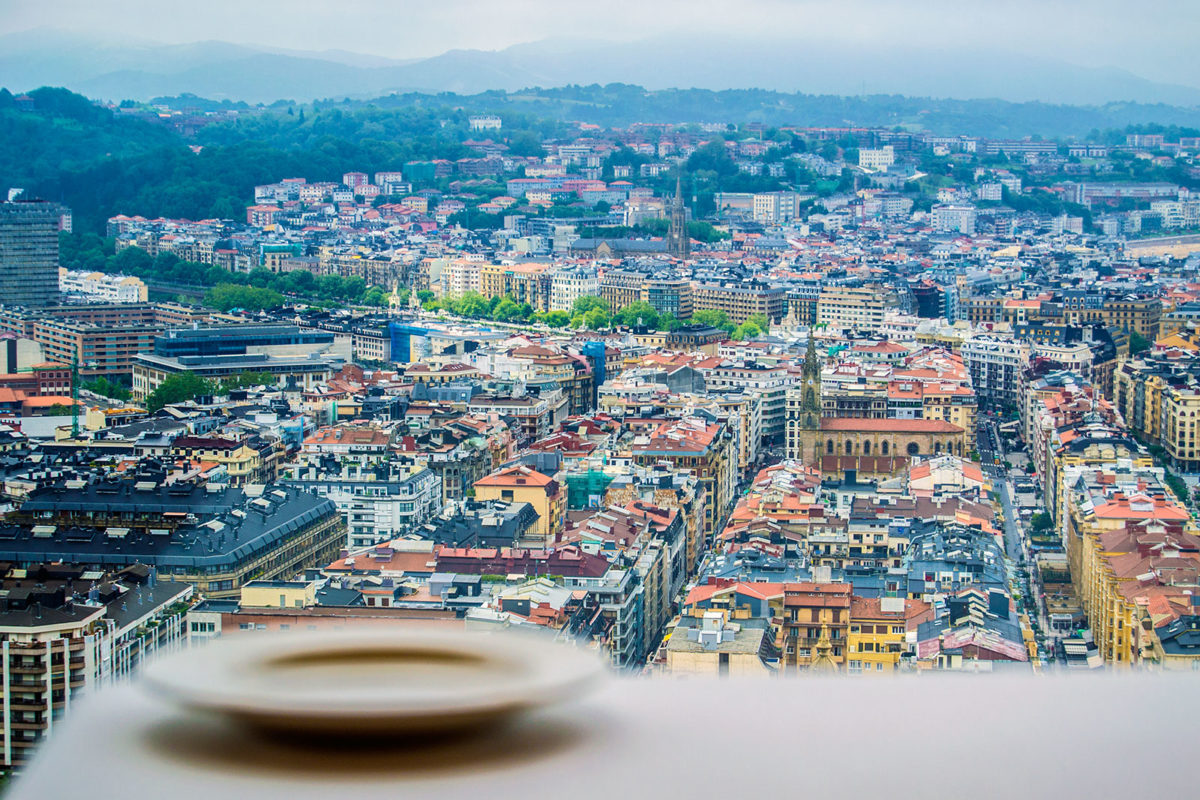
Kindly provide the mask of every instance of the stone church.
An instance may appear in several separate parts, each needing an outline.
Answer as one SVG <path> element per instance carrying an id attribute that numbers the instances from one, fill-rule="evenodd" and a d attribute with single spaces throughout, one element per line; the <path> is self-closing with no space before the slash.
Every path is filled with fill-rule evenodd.
<path id="1" fill-rule="evenodd" d="M 826 477 L 886 478 L 906 468 L 914 458 L 948 454 L 963 456 L 971 451 L 966 430 L 943 420 L 834 417 L 821 417 L 821 363 L 817 356 L 814 337 L 810 336 L 799 387 L 788 391 L 786 413 L 786 437 L 788 458 L 819 467 Z"/>

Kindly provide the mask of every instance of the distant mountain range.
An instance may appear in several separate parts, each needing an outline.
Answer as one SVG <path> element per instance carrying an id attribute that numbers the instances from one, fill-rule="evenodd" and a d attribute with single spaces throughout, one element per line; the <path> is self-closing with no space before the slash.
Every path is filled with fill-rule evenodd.
<path id="1" fill-rule="evenodd" d="M 392 92 L 459 93 L 628 82 L 648 88 L 762 89 L 832 95 L 897 94 L 920 97 L 981 98 L 1087 105 L 1126 101 L 1200 107 L 1200 87 L 1154 82 L 1118 68 L 1086 68 L 1050 58 L 1031 59 L 994 52 L 906 44 L 856 49 L 821 42 L 705 40 L 659 37 L 632 43 L 555 39 L 513 46 L 499 51 L 454 50 L 429 58 L 400 60 L 340 51 L 300 51 L 211 41 L 180 45 L 130 40 L 115 42 L 49 28 L 0 36 L 0 85 L 17 92 L 45 85 L 64 86 L 93 98 L 142 100 L 185 93 L 252 103 L 374 97 Z"/>

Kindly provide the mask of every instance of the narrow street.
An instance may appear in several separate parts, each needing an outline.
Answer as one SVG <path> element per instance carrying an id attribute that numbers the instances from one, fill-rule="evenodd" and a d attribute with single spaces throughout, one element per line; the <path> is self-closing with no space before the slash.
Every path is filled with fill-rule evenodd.
<path id="1" fill-rule="evenodd" d="M 989 477 L 1001 509 L 1005 551 L 1008 558 L 1010 575 L 1021 598 L 1021 607 L 1036 623 L 1039 654 L 1043 661 L 1052 653 L 1053 644 L 1046 641 L 1050 630 L 1043 600 L 1043 589 L 1019 512 L 1014 502 L 1013 491 L 1006 465 L 1006 452 L 994 418 L 986 417 L 979 422 L 977 429 L 977 444 L 983 469 Z"/>

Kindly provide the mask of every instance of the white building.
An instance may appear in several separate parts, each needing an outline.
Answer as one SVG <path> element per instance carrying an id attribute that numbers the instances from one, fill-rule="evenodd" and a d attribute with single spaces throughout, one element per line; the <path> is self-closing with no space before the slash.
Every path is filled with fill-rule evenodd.
<path id="1" fill-rule="evenodd" d="M 933 230 L 938 233 L 958 233 L 966 235 L 973 235 L 975 231 L 977 211 L 974 206 L 964 205 L 951 205 L 945 204 L 932 207 L 931 222 Z"/>
<path id="2" fill-rule="evenodd" d="M 496 131 L 501 130 L 502 126 L 502 120 L 499 116 L 493 115 L 479 115 L 469 117 L 469 127 L 472 132 L 495 130 Z"/>
<path id="3" fill-rule="evenodd" d="M 799 197 L 795 192 L 769 192 L 754 194 L 752 200 L 752 214 L 754 221 L 767 224 L 781 224 L 789 222 L 795 219 L 800 202 Z"/>
<path id="4" fill-rule="evenodd" d="M 893 145 L 887 145 L 881 148 L 875 149 L 864 148 L 859 150 L 859 166 L 869 171 L 885 171 L 896 162 Z"/>
<path id="5" fill-rule="evenodd" d="M 972 381 L 980 406 L 1001 409 L 1009 407 L 1015 409 L 1019 407 L 1020 399 L 1019 385 L 1021 372 L 1028 366 L 1031 352 L 1028 342 L 1007 340 L 984 336 L 977 336 L 964 341 L 961 350 L 963 361 L 971 374 Z"/>
<path id="6" fill-rule="evenodd" d="M 378 475 L 372 470 L 343 469 L 340 473 L 329 474 L 316 467 L 298 466 L 293 472 L 296 477 L 281 482 L 332 500 L 343 515 L 347 525 L 347 547 L 351 549 L 366 547 L 410 533 L 418 526 L 430 520 L 440 507 L 442 499 L 442 482 L 437 473 L 422 464 L 406 467 L 383 467 Z"/>
<path id="7" fill-rule="evenodd" d="M 135 303 L 147 301 L 147 287 L 141 279 L 132 276 L 116 275 L 109 275 L 99 272 L 70 271 L 59 267 L 59 287 L 60 293 L 70 298 L 79 298 L 97 302 Z"/>
<path id="8" fill-rule="evenodd" d="M 977 187 L 976 192 L 978 199 L 984 201 L 993 201 L 998 202 L 1002 200 L 1003 196 L 1003 184 L 996 182 L 989 182 L 981 184 Z"/>
<path id="9" fill-rule="evenodd" d="M 580 266 L 560 269 L 551 275 L 551 291 L 549 305 L 550 311 L 559 310 L 569 312 L 578 298 L 585 296 L 599 296 L 600 279 L 597 270 L 593 267 Z"/>

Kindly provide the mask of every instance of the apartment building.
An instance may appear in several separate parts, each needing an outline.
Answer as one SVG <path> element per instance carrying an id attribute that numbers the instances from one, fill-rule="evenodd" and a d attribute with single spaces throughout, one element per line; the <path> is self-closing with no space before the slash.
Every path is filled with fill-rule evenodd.
<path id="1" fill-rule="evenodd" d="M 42 346 L 46 359 L 65 364 L 78 363 L 81 376 L 127 377 L 131 375 L 135 358 L 139 352 L 152 352 L 155 338 L 170 327 L 210 321 L 210 313 L 200 309 L 169 303 L 112 303 L 74 306 L 54 306 L 33 312 L 16 309 L 0 310 L 0 328 L 34 340 Z"/>
<path id="2" fill-rule="evenodd" d="M 817 298 L 816 322 L 832 328 L 869 332 L 877 330 L 884 325 L 885 313 L 898 307 L 898 300 L 895 293 L 882 287 L 833 287 L 823 288 Z"/>
<path id="3" fill-rule="evenodd" d="M 709 422 L 697 417 L 688 417 L 683 419 L 663 422 L 650 435 L 647 441 L 635 443 L 631 448 L 634 464 L 645 468 L 665 463 L 674 469 L 693 472 L 706 496 L 704 523 L 704 536 L 710 540 L 723 526 L 736 487 L 738 454 L 734 446 L 734 434 L 724 422 Z"/>
<path id="4" fill-rule="evenodd" d="M 570 312 L 576 300 L 584 296 L 600 296 L 600 278 L 597 270 L 590 266 L 561 267 L 554 271 L 550 280 L 550 291 L 549 310 L 553 311 L 557 310 Z"/>
<path id="5" fill-rule="evenodd" d="M 291 488 L 258 485 L 210 491 L 214 487 L 128 478 L 86 483 L 78 479 L 61 482 L 32 491 L 19 510 L 0 523 L 0 560 L 18 565 L 38 564 L 52 559 L 115 570 L 141 563 L 154 563 L 162 575 L 190 584 L 209 597 L 236 597 L 245 581 L 256 578 L 287 577 L 331 560 L 346 541 L 345 526 L 334 502 Z"/>
<path id="6" fill-rule="evenodd" d="M 667 277 L 648 277 L 643 283 L 640 299 L 650 305 L 660 314 L 669 314 L 678 320 L 689 320 L 694 312 L 694 302 L 692 285 L 690 281 L 681 278 Z"/>
<path id="7" fill-rule="evenodd" d="M 797 583 L 784 585 L 782 639 L 782 663 L 785 670 L 805 670 L 815 668 L 837 672 L 845 666 L 852 597 L 850 584 L 816 583 Z"/>
<path id="8" fill-rule="evenodd" d="M 787 390 L 794 382 L 794 378 L 785 366 L 770 366 L 754 362 L 745 362 L 738 364 L 724 363 L 713 367 L 700 369 L 704 379 L 706 392 L 717 392 L 735 390 L 752 392 L 758 396 L 761 441 L 782 441 L 785 432 L 786 420 Z M 753 449 L 757 450 L 760 443 L 753 443 Z"/>
<path id="9" fill-rule="evenodd" d="M 336 504 L 346 523 L 346 546 L 350 549 L 362 548 L 401 537 L 429 520 L 442 506 L 442 480 L 438 474 L 424 465 L 403 466 L 383 466 L 373 469 L 360 469 L 340 463 L 337 467 L 296 466 L 281 484 L 328 498 Z"/>
<path id="10" fill-rule="evenodd" d="M 961 350 L 963 361 L 970 372 L 973 386 L 981 406 L 994 409 L 1018 409 L 1020 405 L 1019 379 L 1022 371 L 1029 365 L 1030 347 L 1028 342 L 1005 340 L 988 337 L 975 337 L 964 341 Z"/>
<path id="11" fill-rule="evenodd" d="M 615 311 L 642 299 L 642 290 L 648 276 L 642 273 L 617 269 L 611 269 L 604 272 L 599 285 L 599 296 L 608 303 L 610 308 Z"/>
<path id="12" fill-rule="evenodd" d="M 529 503 L 538 515 L 538 520 L 531 530 L 527 531 L 528 541 L 522 542 L 523 546 L 548 547 L 556 542 L 563 530 L 565 523 L 567 492 L 555 479 L 524 465 L 516 465 L 499 470 L 475 482 L 475 499 L 481 501 L 499 500 L 511 503 Z"/>
<path id="13" fill-rule="evenodd" d="M 935 233 L 953 233 L 967 235 L 974 235 L 976 230 L 977 210 L 974 206 L 940 204 L 934 206 L 930 215 L 931 225 Z"/>
<path id="14" fill-rule="evenodd" d="M 153 569 L 138 565 L 116 572 L 98 572 L 67 563 L 32 564 L 28 569 L 10 569 L 0 582 L 0 698 L 2 715 L 0 769 L 17 770 L 25 766 L 37 744 L 53 734 L 67 710 L 87 693 L 107 684 L 129 678 L 147 656 L 184 646 L 183 618 L 194 589 L 186 583 L 158 579 Z"/>
<path id="15" fill-rule="evenodd" d="M 116 303 L 147 302 L 147 287 L 141 279 L 131 276 L 113 275 L 97 272 L 70 271 L 64 268 L 59 268 L 59 292 L 63 295 L 95 302 Z"/>
<path id="16" fill-rule="evenodd" d="M 0 286 L 4 287 L 2 302 L 7 305 L 33 307 L 49 306 L 58 302 L 58 230 L 62 209 L 55 204 L 43 202 L 0 202 Z"/>
<path id="17" fill-rule="evenodd" d="M 548 264 L 484 264 L 480 269 L 480 292 L 486 297 L 509 297 L 519 304 L 527 303 L 539 312 L 549 310 L 552 281 Z"/>
<path id="18" fill-rule="evenodd" d="M 763 314 L 773 323 L 779 322 L 783 316 L 784 300 L 786 292 L 783 288 L 756 282 L 745 283 L 696 283 L 693 288 L 693 311 L 710 310 L 724 311 L 735 324 L 741 324 L 754 314 Z"/>
<path id="19" fill-rule="evenodd" d="M 859 150 L 859 166 L 866 170 L 873 171 L 885 171 L 895 163 L 895 151 L 893 145 L 886 145 L 881 148 L 863 148 Z"/>

